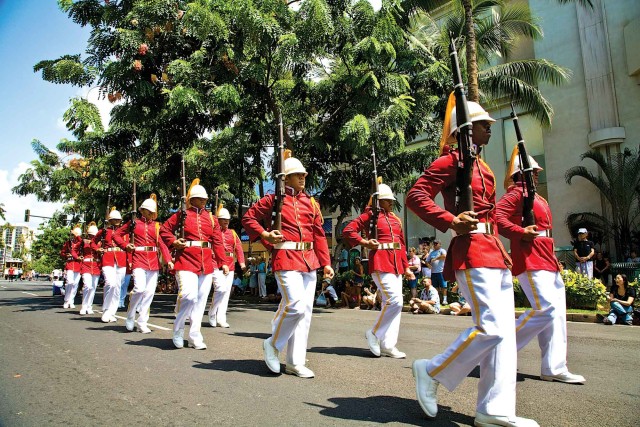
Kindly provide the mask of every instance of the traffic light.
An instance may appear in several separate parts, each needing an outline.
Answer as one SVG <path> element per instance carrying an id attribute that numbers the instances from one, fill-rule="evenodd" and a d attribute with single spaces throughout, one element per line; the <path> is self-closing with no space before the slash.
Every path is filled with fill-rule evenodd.
<path id="1" fill-rule="evenodd" d="M 25 222 L 29 222 L 30 220 L 30 211 L 31 210 L 27 209 L 25 211 Z"/>

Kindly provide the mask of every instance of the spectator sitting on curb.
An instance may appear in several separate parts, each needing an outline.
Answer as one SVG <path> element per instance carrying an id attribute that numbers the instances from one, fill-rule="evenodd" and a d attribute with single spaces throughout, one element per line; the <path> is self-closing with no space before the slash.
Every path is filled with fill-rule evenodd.
<path id="1" fill-rule="evenodd" d="M 454 302 L 449 305 L 450 310 L 450 315 L 460 316 L 465 315 L 471 312 L 470 306 L 462 295 L 459 295 L 459 299 L 458 302 Z M 457 282 L 450 290 L 451 293 L 457 293 L 458 289 Z"/>
<path id="2" fill-rule="evenodd" d="M 365 303 L 367 307 L 365 308 L 368 310 L 375 309 L 376 307 L 377 302 L 378 298 L 378 293 L 377 289 L 372 293 L 368 285 L 367 287 L 364 287 L 364 291 L 366 295 L 363 296 L 361 300 Z"/>
<path id="3" fill-rule="evenodd" d="M 341 297 L 342 303 L 345 308 L 349 308 L 360 309 L 361 299 L 362 298 L 361 293 L 362 291 L 361 286 L 354 284 L 352 280 L 347 280 L 346 283 L 345 291 L 341 293 Z"/>
<path id="4" fill-rule="evenodd" d="M 337 293 L 336 293 L 335 289 L 331 283 L 331 279 L 325 278 L 322 283 L 322 289 L 321 291 L 324 295 L 326 299 L 326 308 L 336 307 L 336 303 L 338 299 Z"/>
<path id="5" fill-rule="evenodd" d="M 410 308 L 413 314 L 417 314 L 421 313 L 428 314 L 436 314 L 440 312 L 440 299 L 437 291 L 431 284 L 431 279 L 425 277 L 421 279 L 420 283 L 424 286 L 424 288 L 420 296 L 422 298 L 412 298 L 409 302 Z"/>
<path id="6" fill-rule="evenodd" d="M 636 292 L 635 288 L 631 287 L 625 274 L 618 274 L 615 278 L 615 282 L 612 286 L 607 300 L 610 302 L 610 311 L 608 316 L 603 319 L 603 323 L 607 325 L 615 324 L 618 317 L 623 317 L 624 323 L 630 326 L 633 324 L 633 303 L 636 297 Z"/>

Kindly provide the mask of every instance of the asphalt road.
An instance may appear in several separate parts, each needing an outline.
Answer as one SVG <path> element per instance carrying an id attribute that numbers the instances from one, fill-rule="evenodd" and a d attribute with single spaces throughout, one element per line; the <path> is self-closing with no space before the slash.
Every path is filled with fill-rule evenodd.
<path id="1" fill-rule="evenodd" d="M 436 426 L 473 425 L 478 374 L 478 368 L 453 392 L 439 388 L 439 415 L 434 421 L 425 418 L 415 398 L 411 364 L 415 358 L 428 358 L 442 351 L 460 332 L 471 324 L 471 317 L 403 314 L 398 347 L 409 355 L 406 360 L 370 357 L 363 334 L 375 320 L 377 312 L 349 310 L 317 310 L 312 321 L 307 364 L 317 374 L 315 379 L 302 379 L 287 375 L 272 375 L 263 363 L 261 341 L 270 335 L 270 321 L 277 306 L 270 304 L 255 305 L 232 299 L 228 319 L 231 329 L 202 327 L 208 350 L 175 349 L 171 342 L 174 296 L 159 295 L 153 303 L 150 324 L 153 334 L 127 333 L 122 320 L 115 324 L 101 324 L 99 310 L 92 316 L 80 316 L 77 310 L 62 309 L 62 296 L 52 297 L 48 282 L 0 282 L 0 426 L 71 425 L 203 425 L 266 426 L 421 425 Z M 569 369 L 588 378 L 584 386 L 539 381 L 539 348 L 533 342 L 518 354 L 517 415 L 536 419 L 542 426 L 640 426 L 640 328 L 581 323 L 569 323 Z M 99 309 L 102 296 L 99 292 L 94 307 Z"/>

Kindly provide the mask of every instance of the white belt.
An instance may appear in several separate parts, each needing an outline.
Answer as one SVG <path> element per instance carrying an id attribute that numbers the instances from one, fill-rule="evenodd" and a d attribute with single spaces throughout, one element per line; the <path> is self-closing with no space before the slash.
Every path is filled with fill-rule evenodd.
<path id="1" fill-rule="evenodd" d="M 296 242 L 286 241 L 288 242 L 283 242 L 275 244 L 274 247 L 275 249 L 284 250 L 296 250 L 300 251 L 313 249 L 313 242 Z"/>
<path id="2" fill-rule="evenodd" d="M 138 252 L 155 252 L 157 251 L 157 247 L 153 246 L 142 246 L 138 247 L 135 247 L 135 251 Z"/>
<path id="3" fill-rule="evenodd" d="M 117 252 L 122 251 L 122 249 L 118 247 L 110 247 L 105 249 L 107 250 L 105 251 L 110 252 Z"/>
<path id="4" fill-rule="evenodd" d="M 546 230 L 543 230 L 538 232 L 538 236 L 545 237 L 552 237 L 552 230 L 550 229 Z"/>
<path id="5" fill-rule="evenodd" d="M 400 243 L 396 242 L 391 242 L 387 243 L 381 243 L 379 244 L 377 249 L 380 250 L 392 250 L 399 249 L 401 248 Z"/>
<path id="6" fill-rule="evenodd" d="M 485 223 L 481 222 L 476 224 L 477 228 L 465 234 L 488 234 L 493 235 L 495 230 L 495 226 L 491 223 Z M 455 237 L 459 235 L 454 230 L 450 230 L 453 237 Z"/>
<path id="7" fill-rule="evenodd" d="M 93 260 L 93 258 L 91 257 L 87 258 L 83 258 L 83 262 L 92 262 Z"/>
<path id="8" fill-rule="evenodd" d="M 211 246 L 210 242 L 204 241 L 185 241 L 186 247 L 193 247 L 210 248 Z"/>

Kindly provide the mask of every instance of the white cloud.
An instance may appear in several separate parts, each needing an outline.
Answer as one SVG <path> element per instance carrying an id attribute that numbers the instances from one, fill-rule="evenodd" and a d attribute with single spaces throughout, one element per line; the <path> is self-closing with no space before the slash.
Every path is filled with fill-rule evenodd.
<path id="1" fill-rule="evenodd" d="M 0 169 L 0 203 L 4 204 L 6 222 L 16 225 L 25 226 L 35 229 L 45 219 L 37 218 L 32 218 L 29 223 L 24 223 L 24 213 L 26 209 L 30 209 L 31 214 L 41 216 L 50 217 L 54 212 L 62 207 L 63 203 L 51 203 L 39 202 L 34 195 L 24 196 L 19 196 L 12 193 L 10 189 L 17 185 L 19 176 L 31 166 L 27 163 L 21 161 L 12 171 Z M 4 223 L 1 219 L 0 222 Z"/>

